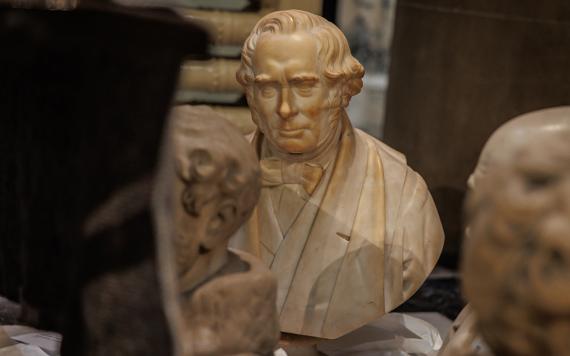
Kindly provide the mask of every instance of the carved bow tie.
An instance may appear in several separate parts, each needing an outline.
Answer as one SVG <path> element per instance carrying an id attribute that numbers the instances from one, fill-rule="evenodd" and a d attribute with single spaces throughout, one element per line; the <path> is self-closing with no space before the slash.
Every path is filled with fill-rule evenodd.
<path id="1" fill-rule="evenodd" d="M 262 159 L 260 162 L 262 177 L 262 187 L 275 187 L 284 184 L 300 184 L 310 196 L 314 191 L 321 179 L 323 174 L 323 168 L 319 165 L 308 163 L 289 163 L 276 158 L 271 158 L 267 159 Z"/>

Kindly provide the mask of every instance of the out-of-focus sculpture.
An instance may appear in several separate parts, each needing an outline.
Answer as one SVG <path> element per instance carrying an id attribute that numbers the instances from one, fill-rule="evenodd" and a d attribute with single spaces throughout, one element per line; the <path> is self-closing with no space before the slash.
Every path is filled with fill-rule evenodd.
<path id="1" fill-rule="evenodd" d="M 233 241 L 232 245 L 258 255 L 279 279 L 277 301 L 282 331 L 325 338 L 336 338 L 390 311 L 411 296 L 422 283 L 435 265 L 443 244 L 443 233 L 436 209 L 423 179 L 407 165 L 403 155 L 352 126 L 345 110 L 352 96 L 357 95 L 362 86 L 363 67 L 351 54 L 345 37 L 338 28 L 321 17 L 303 11 L 292 10 L 270 13 L 258 22 L 243 47 L 241 65 L 236 77 L 243 86 L 257 129 L 251 139 L 261 164 L 262 182 L 261 197 L 253 216 Z"/>
<path id="2" fill-rule="evenodd" d="M 495 170 L 512 163 L 512 161 L 517 159 L 516 155 L 522 148 L 531 144 L 541 145 L 557 135 L 562 135 L 566 132 L 570 132 L 570 106 L 563 106 L 535 111 L 521 115 L 507 122 L 501 126 L 493 133 L 485 144 L 481 153 L 476 168 L 469 178 L 468 183 L 469 189 L 473 191 L 487 175 Z"/>
<path id="3" fill-rule="evenodd" d="M 441 356 L 488 355 L 491 351 L 486 348 L 485 340 L 497 354 L 528 355 L 554 355 L 567 353 L 568 347 L 562 348 L 564 341 L 555 329 L 567 327 L 564 315 L 569 311 L 559 302 L 558 289 L 570 288 L 569 280 L 559 279 L 560 273 L 569 273 L 565 264 L 564 239 L 570 235 L 570 204 L 570 107 L 559 107 L 525 114 L 508 122 L 495 131 L 484 147 L 477 166 L 468 183 L 472 196 L 469 225 L 465 249 L 464 274 L 466 295 L 471 304 L 458 317 Z"/>
<path id="4" fill-rule="evenodd" d="M 183 334 L 186 353 L 192 355 L 271 355 L 280 336 L 275 305 L 276 291 L 276 281 L 267 268 L 253 256 L 247 253 L 227 250 L 228 240 L 235 231 L 250 215 L 258 199 L 260 183 L 258 162 L 248 143 L 234 126 L 210 108 L 185 106 L 174 109 L 172 129 L 176 177 L 172 199 L 175 225 L 174 255 L 176 259 L 177 285 L 184 321 Z"/>

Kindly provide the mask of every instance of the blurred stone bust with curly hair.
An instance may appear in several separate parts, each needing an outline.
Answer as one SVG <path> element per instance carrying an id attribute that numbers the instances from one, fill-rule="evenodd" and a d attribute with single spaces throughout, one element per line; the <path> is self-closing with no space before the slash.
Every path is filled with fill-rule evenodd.
<path id="1" fill-rule="evenodd" d="M 276 292 L 276 281 L 267 268 L 255 257 L 245 252 L 228 250 L 228 242 L 231 236 L 249 217 L 258 199 L 260 186 L 258 162 L 253 151 L 238 129 L 210 108 L 203 106 L 183 106 L 172 110 L 169 140 L 175 175 L 174 180 L 169 186 L 171 209 L 173 217 L 171 258 L 174 262 L 176 278 L 176 299 L 181 307 L 179 314 L 174 316 L 177 325 L 183 325 L 181 339 L 185 355 L 202 356 L 231 355 L 268 355 L 272 353 L 280 334 L 275 304 Z"/>
<path id="2" fill-rule="evenodd" d="M 567 355 L 570 351 L 570 219 L 570 106 L 534 112 L 513 120 L 497 131 L 490 140 L 481 156 L 480 162 L 487 166 L 486 172 L 479 171 L 477 185 L 470 196 L 468 207 L 470 233 L 465 243 L 463 266 L 465 294 L 477 318 L 476 327 L 495 355 L 529 356 L 534 355 Z M 501 148 L 501 152 L 494 154 L 490 151 Z"/>
<path id="3" fill-rule="evenodd" d="M 232 245 L 258 255 L 278 278 L 278 306 L 282 331 L 324 338 L 337 338 L 377 318 L 401 304 L 417 290 L 435 265 L 443 246 L 443 232 L 437 211 L 423 179 L 407 165 L 403 155 L 367 134 L 352 127 L 345 110 L 352 96 L 360 93 L 364 68 L 351 54 L 346 38 L 336 26 L 320 16 L 297 10 L 271 12 L 258 22 L 243 45 L 241 66 L 236 75 L 243 87 L 257 130 L 250 138 L 261 164 L 262 186 L 260 200 L 250 220 L 232 241 Z"/>

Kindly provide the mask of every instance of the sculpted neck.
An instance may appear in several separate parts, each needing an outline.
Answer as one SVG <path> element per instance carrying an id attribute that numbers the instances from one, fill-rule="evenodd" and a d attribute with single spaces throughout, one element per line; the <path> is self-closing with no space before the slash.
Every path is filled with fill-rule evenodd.
<path id="1" fill-rule="evenodd" d="M 181 292 L 186 292 L 191 290 L 220 270 L 226 263 L 228 259 L 228 255 L 227 246 L 221 245 L 206 254 L 199 256 L 192 267 L 180 280 L 179 286 Z"/>
<path id="2" fill-rule="evenodd" d="M 339 116 L 336 123 L 336 127 L 323 141 L 316 150 L 306 153 L 296 154 L 286 153 L 273 146 L 268 140 L 265 140 L 266 148 L 267 150 L 265 155 L 271 157 L 276 157 L 282 160 L 292 162 L 307 162 L 316 163 L 324 167 L 334 157 L 337 150 L 339 141 L 343 130 L 343 119 L 346 114 L 344 110 L 341 110 L 341 112 L 337 114 Z"/>

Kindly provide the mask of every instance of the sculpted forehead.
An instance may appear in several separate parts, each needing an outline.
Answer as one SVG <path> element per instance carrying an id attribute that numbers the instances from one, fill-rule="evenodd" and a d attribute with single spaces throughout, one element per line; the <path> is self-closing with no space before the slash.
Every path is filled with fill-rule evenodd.
<path id="1" fill-rule="evenodd" d="M 273 75 L 278 71 L 286 70 L 288 76 L 296 72 L 309 70 L 316 71 L 317 67 L 317 40 L 313 35 L 303 32 L 290 34 L 269 34 L 262 36 L 257 44 L 253 59 L 253 64 L 255 75 Z"/>
<path id="2" fill-rule="evenodd" d="M 566 135 L 570 134 L 570 106 L 565 106 L 540 110 L 528 113 L 517 117 L 504 124 L 496 130 L 485 144 L 482 151 L 477 165 L 468 182 L 469 188 L 474 188 L 480 180 L 490 172 L 500 168 L 514 159 L 514 155 L 523 148 L 539 148 L 559 135 Z"/>

